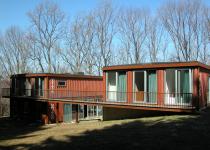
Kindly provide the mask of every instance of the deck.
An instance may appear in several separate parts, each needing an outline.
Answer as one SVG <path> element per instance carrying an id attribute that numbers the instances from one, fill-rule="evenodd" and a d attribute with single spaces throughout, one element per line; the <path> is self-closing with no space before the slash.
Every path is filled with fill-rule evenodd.
<path id="1" fill-rule="evenodd" d="M 20 92 L 20 91 L 13 93 L 12 94 L 11 89 L 2 89 L 2 93 L 3 97 L 11 98 L 24 99 L 30 99 L 40 101 L 57 101 L 67 103 L 77 104 L 96 105 L 100 105 L 104 107 L 126 108 L 131 109 L 151 110 L 162 111 L 185 112 L 190 112 L 194 111 L 196 107 L 193 104 L 193 99 L 192 94 L 188 93 L 181 93 L 183 94 L 177 93 L 144 93 L 145 97 L 144 100 L 136 98 L 136 93 L 130 93 L 126 92 L 122 93 L 116 93 L 116 97 L 114 99 L 110 99 L 109 94 L 108 92 L 102 91 L 79 91 L 57 90 L 25 90 Z M 182 101 L 183 97 L 187 99 L 187 103 Z M 155 96 L 155 101 L 150 99 L 154 98 L 154 94 Z"/>

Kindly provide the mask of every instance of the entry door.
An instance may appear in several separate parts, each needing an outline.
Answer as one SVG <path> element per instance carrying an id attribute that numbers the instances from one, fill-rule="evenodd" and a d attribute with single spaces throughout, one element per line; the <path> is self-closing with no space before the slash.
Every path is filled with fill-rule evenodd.
<path id="1" fill-rule="evenodd" d="M 66 122 L 71 122 L 72 120 L 72 105 L 70 104 L 64 104 L 64 105 L 63 109 L 64 107 L 63 115 L 63 121 Z"/>

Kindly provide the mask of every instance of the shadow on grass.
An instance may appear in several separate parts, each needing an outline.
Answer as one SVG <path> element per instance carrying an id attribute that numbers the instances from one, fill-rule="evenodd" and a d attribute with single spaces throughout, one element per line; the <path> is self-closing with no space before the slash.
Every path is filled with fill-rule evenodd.
<path id="1" fill-rule="evenodd" d="M 45 149 L 51 149 L 55 150 L 60 149 L 92 149 L 90 150 L 99 149 L 150 149 L 183 149 L 187 150 L 196 149 L 210 149 L 210 111 L 209 109 L 199 115 L 193 115 L 177 117 L 175 116 L 163 117 L 159 117 L 155 119 L 150 121 L 144 120 L 138 120 L 108 127 L 98 130 L 85 131 L 82 135 L 76 136 L 66 136 L 66 141 L 57 140 L 51 137 L 39 143 L 33 145 L 29 144 L 25 144 L 9 146 L 0 147 L 0 149 L 17 149 L 17 147 L 21 147 L 24 149 L 34 150 Z"/>
<path id="2" fill-rule="evenodd" d="M 39 122 L 25 121 L 27 120 L 21 119 L 12 119 L 8 117 L 9 118 L 0 118 L 0 142 L 1 140 L 14 139 L 19 139 L 28 137 L 30 137 L 25 134 L 31 133 L 37 131 L 44 130 L 43 125 Z M 35 135 L 30 135 L 33 136 Z"/>

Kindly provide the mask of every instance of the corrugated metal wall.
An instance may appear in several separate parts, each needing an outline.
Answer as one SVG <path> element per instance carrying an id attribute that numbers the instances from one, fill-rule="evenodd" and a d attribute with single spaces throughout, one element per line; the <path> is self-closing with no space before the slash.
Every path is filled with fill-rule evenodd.
<path id="1" fill-rule="evenodd" d="M 133 97 L 133 71 L 128 71 L 127 74 L 127 93 L 128 91 L 127 95 L 128 103 L 132 103 Z"/>
<path id="2" fill-rule="evenodd" d="M 165 92 L 164 87 L 164 70 L 157 70 L 157 92 L 160 93 L 164 93 Z M 158 105 L 163 105 L 164 103 L 164 95 L 162 94 L 158 94 L 157 101 Z"/>
<path id="3" fill-rule="evenodd" d="M 102 84 L 103 82 L 102 80 L 86 79 L 71 79 L 55 78 L 50 78 L 49 81 L 49 89 L 52 90 L 62 90 L 79 91 L 102 91 L 102 86 L 103 88 Z M 66 81 L 66 86 L 58 86 L 58 82 L 59 80 L 63 80 Z"/>
<path id="4" fill-rule="evenodd" d="M 208 81 L 209 73 L 205 72 L 205 70 L 201 70 L 200 73 L 200 78 L 199 76 L 200 84 L 200 90 L 199 88 L 200 95 L 200 99 L 199 104 L 200 108 L 201 108 L 205 107 L 207 103 L 207 99 Z"/>
<path id="5" fill-rule="evenodd" d="M 103 94 L 103 80 L 101 79 L 84 79 L 64 78 L 50 78 L 49 81 L 49 97 L 59 98 L 64 97 L 74 97 L 91 96 L 102 96 Z M 66 81 L 66 85 L 64 86 L 58 86 L 59 79 L 60 80 Z"/>

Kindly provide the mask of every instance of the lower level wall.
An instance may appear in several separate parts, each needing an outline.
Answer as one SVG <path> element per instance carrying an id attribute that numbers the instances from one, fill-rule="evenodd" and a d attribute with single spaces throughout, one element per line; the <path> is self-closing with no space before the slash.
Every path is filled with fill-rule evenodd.
<path id="1" fill-rule="evenodd" d="M 163 115 L 167 115 L 174 114 L 173 112 L 169 112 L 155 111 L 142 110 L 134 109 L 118 108 L 107 107 L 103 107 L 103 119 L 104 121 L 113 120 L 127 119 L 131 119 L 143 117 L 154 116 Z"/>
<path id="2" fill-rule="evenodd" d="M 10 117 L 12 117 L 16 118 L 16 117 L 25 119 L 30 121 L 41 120 L 44 115 L 47 116 L 47 102 L 36 101 L 29 99 L 25 99 L 17 98 L 15 99 L 10 99 Z"/>
<path id="3" fill-rule="evenodd" d="M 64 103 L 62 102 L 49 101 L 47 102 L 36 101 L 32 101 L 29 99 L 11 99 L 11 117 L 20 117 L 27 118 L 31 120 L 39 120 L 45 124 L 50 123 L 56 123 L 63 122 L 64 116 L 64 106 L 63 108 Z M 131 118 L 135 118 L 151 116 L 175 114 L 175 111 L 174 113 L 155 111 L 150 111 L 134 109 L 118 108 L 107 107 L 103 107 L 103 121 L 110 120 L 127 119 Z M 73 104 L 72 111 L 72 120 L 76 120 L 77 123 L 79 116 L 78 108 L 76 104 Z"/>
<path id="4" fill-rule="evenodd" d="M 64 122 L 64 104 L 70 104 L 72 103 L 67 103 L 59 102 L 49 101 L 48 104 L 48 111 L 47 115 L 48 119 L 48 123 L 59 123 Z M 77 116 L 76 109 L 78 112 L 78 109 L 77 104 L 72 104 L 72 113 L 71 111 L 72 120 L 74 121 L 76 120 L 77 122 L 78 118 Z"/>

